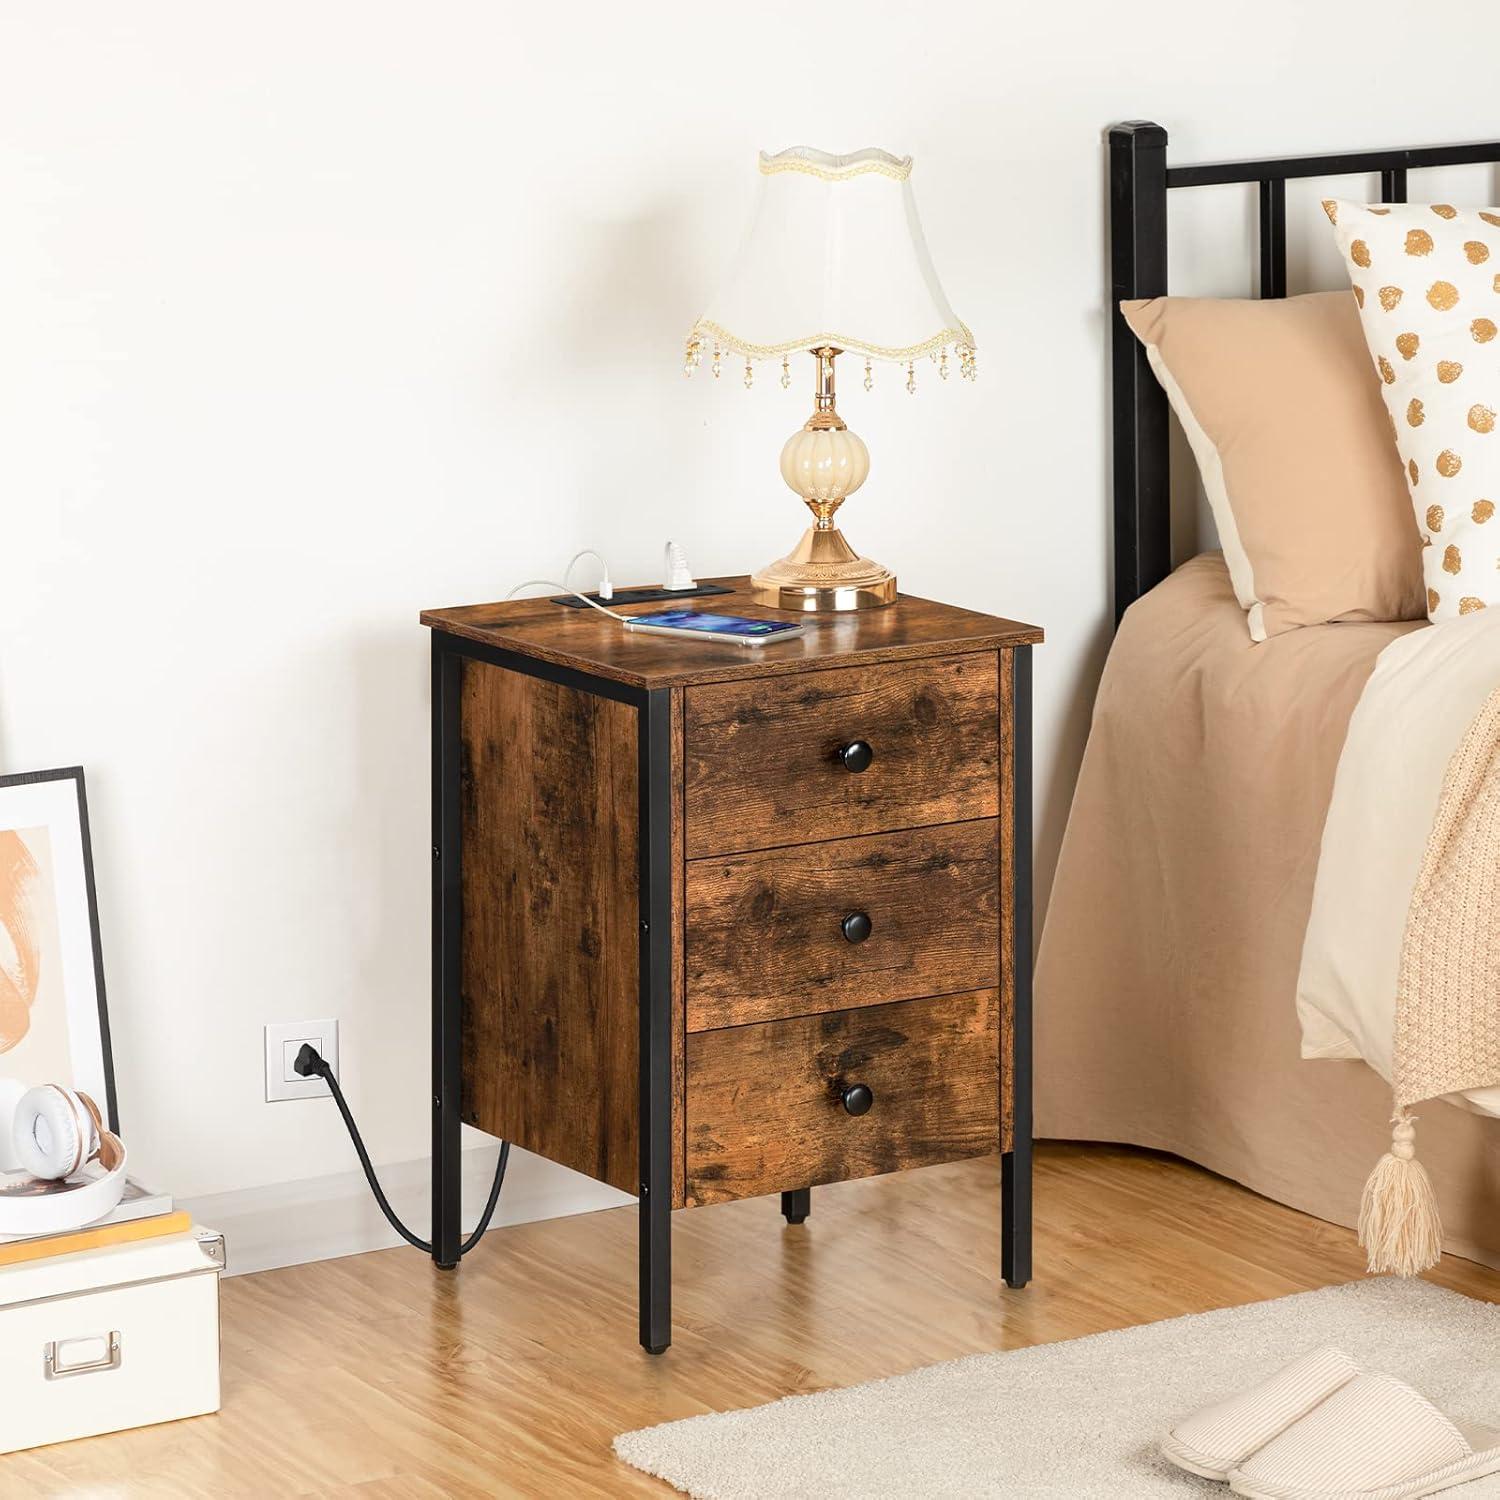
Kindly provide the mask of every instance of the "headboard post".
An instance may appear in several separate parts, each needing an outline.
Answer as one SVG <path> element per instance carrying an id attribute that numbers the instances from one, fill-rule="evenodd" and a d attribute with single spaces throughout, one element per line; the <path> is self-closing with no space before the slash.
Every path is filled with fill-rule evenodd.
<path id="1" fill-rule="evenodd" d="M 1167 132 L 1160 124 L 1132 120 L 1111 127 L 1108 134 L 1110 186 L 1114 530 L 1114 613 L 1116 624 L 1127 607 L 1170 572 L 1170 518 L 1167 398 L 1151 371 L 1144 349 L 1128 328 L 1117 307 L 1122 300 L 1167 294 Z"/>

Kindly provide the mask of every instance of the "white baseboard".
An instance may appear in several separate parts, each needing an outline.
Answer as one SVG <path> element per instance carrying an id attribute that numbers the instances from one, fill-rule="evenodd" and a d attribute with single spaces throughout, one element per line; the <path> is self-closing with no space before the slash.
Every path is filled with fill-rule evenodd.
<path id="1" fill-rule="evenodd" d="M 191 1199 L 179 1205 L 192 1213 L 196 1222 L 225 1234 L 230 1276 L 387 1248 L 404 1243 L 381 1215 L 361 1171 L 326 1176 Z M 524 1151 L 513 1149 L 492 1228 L 621 1206 L 635 1201 L 632 1197 Z M 380 1182 L 396 1214 L 423 1240 L 430 1235 L 430 1166 L 425 1158 L 378 1168 Z M 499 1147 L 481 1146 L 463 1152 L 464 1234 L 470 1233 L 481 1212 L 493 1178 Z"/>

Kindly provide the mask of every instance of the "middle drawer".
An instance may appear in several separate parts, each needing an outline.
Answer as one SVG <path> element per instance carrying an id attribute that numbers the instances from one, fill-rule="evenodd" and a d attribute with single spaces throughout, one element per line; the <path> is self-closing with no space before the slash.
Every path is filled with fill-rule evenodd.
<path id="1" fill-rule="evenodd" d="M 999 983 L 999 868 L 997 819 L 986 819 L 690 861 L 686 879 L 686 1021 L 689 1032 L 995 986 Z"/>

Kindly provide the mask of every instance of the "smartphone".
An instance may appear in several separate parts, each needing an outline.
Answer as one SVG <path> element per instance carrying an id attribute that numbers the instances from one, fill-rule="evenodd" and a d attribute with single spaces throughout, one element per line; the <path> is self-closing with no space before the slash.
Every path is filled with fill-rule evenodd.
<path id="1" fill-rule="evenodd" d="M 755 647 L 802 634 L 806 627 L 799 621 L 778 621 L 723 615 L 684 609 L 675 609 L 628 617 L 624 628 L 650 634 L 662 634 L 691 638 L 729 641 L 742 646 Z"/>

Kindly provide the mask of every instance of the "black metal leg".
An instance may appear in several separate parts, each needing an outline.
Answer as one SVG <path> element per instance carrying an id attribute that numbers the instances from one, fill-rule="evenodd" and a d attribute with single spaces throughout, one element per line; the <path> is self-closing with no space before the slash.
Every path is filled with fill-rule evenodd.
<path id="1" fill-rule="evenodd" d="M 1014 960 L 1014 1050 L 1012 1083 L 1014 1107 L 1012 1150 L 1002 1154 L 1002 1276 L 1009 1287 L 1025 1287 L 1032 1274 L 1032 832 L 1031 715 L 1032 663 L 1030 646 L 1012 650 L 1012 701 L 1014 878 L 1010 913 Z"/>
<path id="2" fill-rule="evenodd" d="M 446 645 L 444 633 L 435 631 L 432 640 L 432 826 L 433 848 L 432 951 L 432 1059 L 433 1097 L 431 1227 L 432 1256 L 439 1269 L 453 1269 L 458 1264 L 460 1240 L 461 1159 L 460 1155 L 461 1013 L 460 938 L 462 924 L 460 806 L 460 705 L 463 659 Z"/>
<path id="3" fill-rule="evenodd" d="M 1002 1275 L 1007 1286 L 1016 1289 L 1024 1288 L 1031 1278 L 1032 1214 L 1032 1162 L 1031 1143 L 1028 1139 L 1023 1148 L 1002 1154 Z"/>
<path id="4" fill-rule="evenodd" d="M 671 770 L 671 694 L 665 689 L 650 692 L 639 711 L 640 877 L 640 1227 L 640 1343 L 652 1354 L 662 1354 L 671 1343 L 671 1127 L 672 1105 L 671 1035 L 671 847 L 670 824 Z"/>
<path id="5" fill-rule="evenodd" d="M 805 1188 L 781 1192 L 781 1211 L 789 1225 L 798 1225 L 804 1223 L 810 1212 L 810 1188 Z"/>

